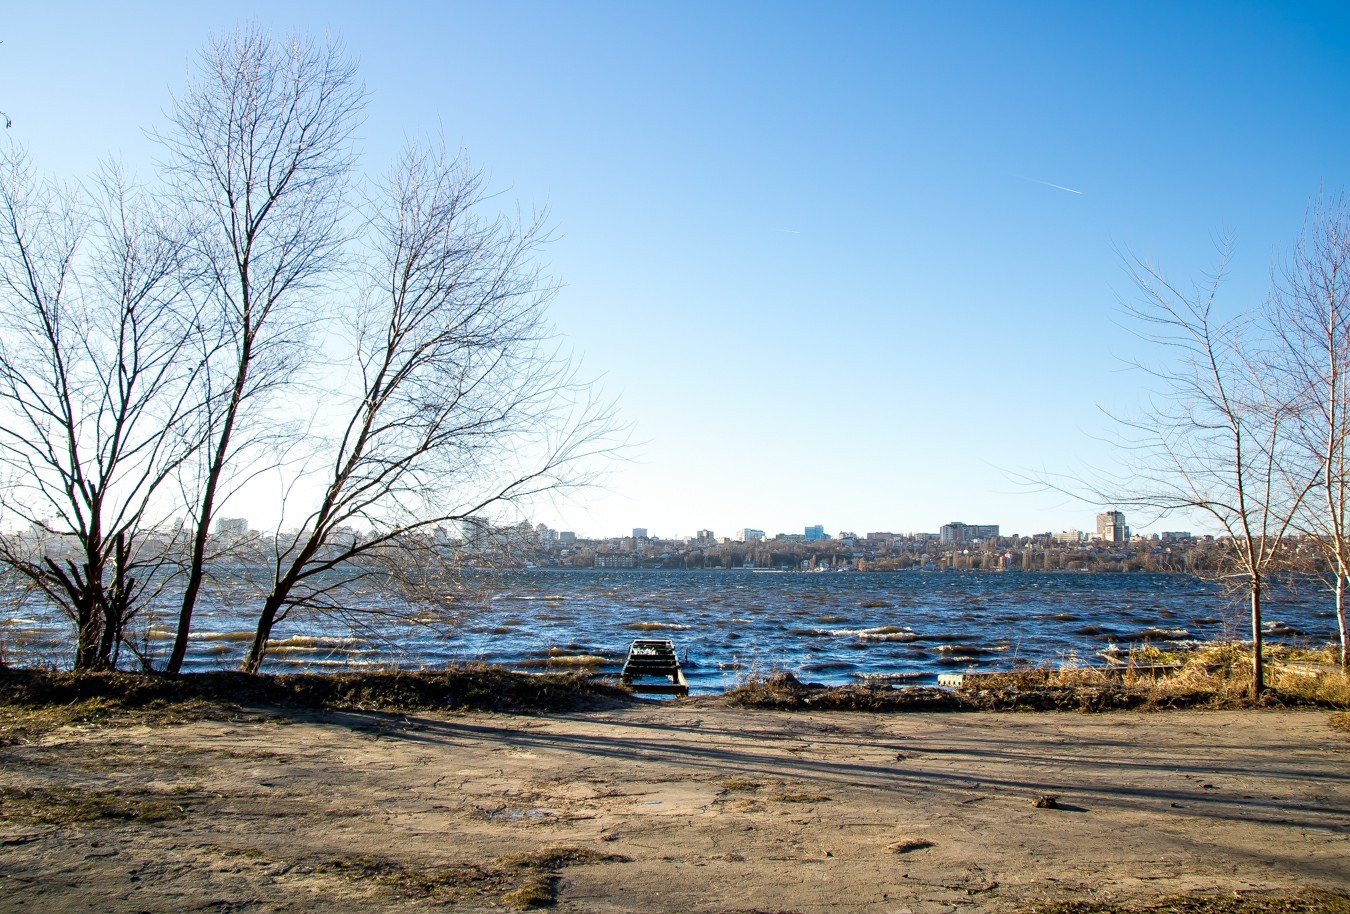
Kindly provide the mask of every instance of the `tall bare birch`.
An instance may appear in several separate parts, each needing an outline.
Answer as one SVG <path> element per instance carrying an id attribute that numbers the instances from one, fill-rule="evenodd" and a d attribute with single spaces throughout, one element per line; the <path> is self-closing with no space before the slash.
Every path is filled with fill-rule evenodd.
<path id="1" fill-rule="evenodd" d="M 273 585 L 263 604 L 246 669 L 255 672 L 264 659 L 273 628 L 295 609 L 340 609 L 331 596 L 375 567 L 384 569 L 407 549 L 420 552 L 433 526 L 467 520 L 493 508 L 577 482 L 580 460 L 602 449 L 612 426 L 609 409 L 595 401 L 550 343 L 544 310 L 554 291 L 539 265 L 542 219 L 517 220 L 492 213 L 482 174 L 442 149 L 411 149 L 370 200 L 360 293 L 347 308 L 355 382 L 341 424 L 332 434 L 321 478 L 325 486 L 293 538 L 279 537 Z"/>
<path id="2" fill-rule="evenodd" d="M 1264 692 L 1262 601 L 1299 508 L 1317 480 L 1291 477 L 1283 471 L 1296 430 L 1294 408 L 1262 374 L 1264 355 L 1257 319 L 1248 313 L 1222 319 L 1216 304 L 1224 270 L 1220 269 L 1207 286 L 1184 291 L 1148 265 L 1136 264 L 1135 277 L 1145 303 L 1133 312 L 1143 329 L 1141 335 L 1175 358 L 1166 368 L 1148 369 L 1158 386 L 1153 406 L 1141 419 L 1124 422 L 1133 466 L 1120 490 L 1102 494 L 1107 501 L 1168 513 L 1177 511 L 1207 515 L 1232 543 L 1230 580 L 1240 584 L 1248 607 L 1252 645 L 1253 696 Z"/>
<path id="3" fill-rule="evenodd" d="M 339 258 L 345 238 L 341 223 L 353 160 L 350 139 L 365 101 L 354 64 L 336 44 L 298 38 L 281 42 L 256 29 L 232 34 L 213 43 L 203 55 L 195 79 L 173 103 L 171 128 L 159 136 L 166 150 L 169 177 L 184 207 L 202 214 L 204 229 L 197 251 L 204 264 L 205 288 L 225 345 L 211 364 L 202 400 L 211 407 L 212 441 L 201 453 L 190 490 L 192 540 L 175 640 L 165 668 L 176 673 L 183 663 L 194 608 L 204 582 L 210 526 L 232 483 L 268 465 L 268 455 L 247 448 L 272 433 L 264 411 L 269 397 L 290 382 L 297 368 L 307 362 L 305 326 L 323 316 L 326 305 L 316 302 Z"/>
<path id="4" fill-rule="evenodd" d="M 1337 617 L 1341 667 L 1350 669 L 1350 639 L 1347 635 L 1346 591 L 1350 583 L 1350 216 L 1343 197 L 1322 201 L 1310 211 L 1302 235 L 1284 269 L 1277 274 L 1268 315 L 1279 346 L 1267 371 L 1297 406 L 1299 448 L 1286 471 L 1292 476 L 1317 478 L 1319 486 L 1317 497 L 1308 498 L 1297 517 L 1299 527 L 1317 543 L 1327 566 Z"/>

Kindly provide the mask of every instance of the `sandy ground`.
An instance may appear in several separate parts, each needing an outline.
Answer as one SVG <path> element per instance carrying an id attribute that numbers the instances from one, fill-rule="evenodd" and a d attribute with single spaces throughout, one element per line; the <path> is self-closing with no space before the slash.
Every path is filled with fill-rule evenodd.
<path id="1" fill-rule="evenodd" d="M 1037 899 L 1071 897 L 1142 899 L 1184 890 L 1311 886 L 1350 889 L 1350 735 L 1329 728 L 1326 712 L 1208 712 L 1081 714 L 871 714 L 740 711 L 712 705 L 655 703 L 622 710 L 551 716 L 451 714 L 404 717 L 359 713 L 268 712 L 162 727 L 64 728 L 28 744 L 0 748 L 0 788 L 53 809 L 80 810 L 80 798 L 130 804 L 76 821 L 23 821 L 16 804 L 0 820 L 0 911 L 272 911 L 499 910 L 543 891 L 561 912 L 871 912 L 1014 911 Z M 1058 794 L 1058 808 L 1035 808 L 1034 799 Z"/>

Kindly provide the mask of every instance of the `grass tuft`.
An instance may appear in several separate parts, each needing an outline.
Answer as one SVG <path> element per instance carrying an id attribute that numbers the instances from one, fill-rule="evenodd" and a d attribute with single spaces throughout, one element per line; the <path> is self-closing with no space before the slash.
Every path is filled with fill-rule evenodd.
<path id="1" fill-rule="evenodd" d="M 551 906 L 556 903 L 554 885 L 557 878 L 545 875 L 535 875 L 530 877 L 521 885 L 503 894 L 502 902 L 508 906 L 520 909 L 527 909 Z"/>
<path id="2" fill-rule="evenodd" d="M 728 779 L 719 784 L 724 790 L 732 792 L 743 791 L 755 791 L 764 786 L 762 782 L 746 779 Z"/>
<path id="3" fill-rule="evenodd" d="M 315 872 L 337 875 L 354 882 L 369 882 L 389 890 L 398 898 L 450 902 L 499 893 L 511 884 L 511 879 L 501 871 L 473 864 L 442 866 L 422 866 L 369 855 L 323 860 L 312 867 Z"/>
<path id="4" fill-rule="evenodd" d="M 558 845 L 545 847 L 534 851 L 506 855 L 497 859 L 504 866 L 550 870 L 560 869 L 566 866 L 614 862 L 630 862 L 630 858 L 617 854 L 610 854 L 579 846 Z"/>
<path id="5" fill-rule="evenodd" d="M 915 838 L 897 840 L 887 846 L 887 850 L 898 854 L 902 854 L 937 846 L 934 842 L 925 839 Z"/>
<path id="6" fill-rule="evenodd" d="M 26 789 L 0 786 L 0 822 L 55 825 L 96 822 L 103 820 L 133 820 L 141 822 L 156 822 L 185 817 L 188 810 L 181 802 L 151 794 L 127 794 L 70 787 Z"/>
<path id="7" fill-rule="evenodd" d="M 831 801 L 831 797 L 827 795 L 817 793 L 801 792 L 793 793 L 785 792 L 768 796 L 768 799 L 775 802 L 786 803 L 818 803 Z"/>
<path id="8" fill-rule="evenodd" d="M 1350 896 L 1342 892 L 1308 888 L 1291 892 L 1237 892 L 1221 895 L 1199 892 L 1164 897 L 1154 901 L 1129 904 L 1108 902 L 1067 900 L 1042 902 L 1021 910 L 1018 914 L 1350 914 Z"/>

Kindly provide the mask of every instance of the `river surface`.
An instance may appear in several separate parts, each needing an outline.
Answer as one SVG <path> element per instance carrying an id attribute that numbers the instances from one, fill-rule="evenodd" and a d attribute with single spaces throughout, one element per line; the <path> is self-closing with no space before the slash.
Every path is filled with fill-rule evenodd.
<path id="1" fill-rule="evenodd" d="M 1218 585 L 1181 575 L 1068 573 L 778 573 L 749 571 L 535 570 L 499 573 L 464 598 L 451 617 L 425 612 L 397 621 L 381 616 L 385 598 L 356 599 L 345 617 L 293 617 L 277 627 L 265 670 L 276 672 L 384 667 L 432 668 L 452 662 L 483 661 L 519 669 L 584 669 L 617 674 L 631 639 L 660 638 L 673 640 L 694 692 L 721 691 L 746 676 L 787 669 L 805 680 L 838 685 L 866 678 L 931 685 L 942 672 L 1007 669 L 1017 663 L 1100 663 L 1105 655 L 1138 645 L 1249 638 L 1245 613 Z M 236 669 L 251 638 L 248 602 L 217 596 L 198 610 L 186 669 Z M 1265 604 L 1265 629 L 1272 640 L 1319 646 L 1335 639 L 1335 618 L 1328 596 L 1312 586 L 1273 593 Z M 0 646 L 11 663 L 36 661 L 65 666 L 69 625 L 28 601 L 0 612 Z M 169 635 L 164 628 L 143 625 L 144 648 L 159 658 L 167 653 Z"/>

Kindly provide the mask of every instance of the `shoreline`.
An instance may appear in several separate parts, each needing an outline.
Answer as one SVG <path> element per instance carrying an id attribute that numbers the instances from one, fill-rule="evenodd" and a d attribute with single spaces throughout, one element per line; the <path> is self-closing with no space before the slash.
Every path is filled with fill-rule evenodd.
<path id="1" fill-rule="evenodd" d="M 696 693 L 675 703 L 700 702 L 752 709 L 892 712 L 939 711 L 1084 711 L 1306 707 L 1337 711 L 1350 710 L 1350 677 L 1321 653 L 1266 650 L 1267 692 L 1252 698 L 1249 648 L 1235 641 L 1179 651 L 1134 652 L 1112 666 L 1028 666 L 1003 672 L 968 672 L 937 686 L 877 677 L 838 686 L 804 681 L 785 671 L 743 676 L 720 693 Z M 234 671 L 188 672 L 175 675 L 118 671 L 89 673 L 0 666 L 0 708 L 75 708 L 82 704 L 95 706 L 100 714 L 179 706 L 228 708 L 241 705 L 337 710 L 405 712 L 471 710 L 533 713 L 608 709 L 649 702 L 619 682 L 616 674 L 572 667 L 523 671 L 478 662 L 418 670 L 342 671 L 250 674 Z"/>

